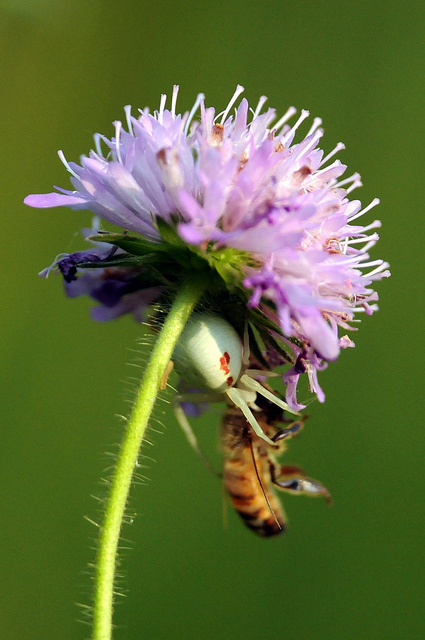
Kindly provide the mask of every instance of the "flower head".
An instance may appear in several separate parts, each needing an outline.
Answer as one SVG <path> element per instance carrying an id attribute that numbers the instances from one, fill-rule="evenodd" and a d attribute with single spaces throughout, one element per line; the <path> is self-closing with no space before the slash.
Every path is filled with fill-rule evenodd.
<path id="1" fill-rule="evenodd" d="M 124 234 L 98 233 L 89 237 L 96 243 L 92 249 L 57 258 L 52 266 L 63 274 L 69 296 L 88 294 L 101 304 L 95 310 L 95 319 L 106 320 L 131 312 L 140 320 L 149 305 L 178 282 L 182 271 L 205 268 L 211 280 L 211 298 L 226 314 L 235 304 L 241 315 L 239 329 L 247 319 L 256 327 L 266 348 L 275 350 L 291 367 L 285 374 L 288 402 L 299 408 L 295 391 L 300 374 L 307 372 L 312 390 L 323 400 L 316 372 L 337 358 L 341 347 L 353 346 L 352 340 L 338 335 L 339 327 L 347 331 L 358 312 L 372 313 L 376 308 L 377 295 L 373 288 L 373 282 L 389 275 L 385 261 L 369 259 L 369 251 L 378 240 L 379 220 L 362 227 L 357 221 L 380 201 L 376 199 L 363 209 L 359 200 L 349 200 L 349 194 L 361 184 L 358 173 L 342 180 L 346 167 L 333 157 L 345 147 L 339 143 L 326 157 L 318 145 L 323 133 L 320 119 L 316 117 L 304 138 L 297 142 L 299 128 L 309 115 L 305 110 L 291 126 L 295 111 L 292 107 L 278 120 L 273 108 L 262 111 L 267 98 L 262 97 L 254 110 L 250 110 L 246 98 L 231 112 L 243 89 L 239 86 L 224 112 L 216 115 L 214 108 L 207 108 L 201 93 L 189 114 L 176 114 L 178 87 L 174 88 L 170 109 L 166 109 L 166 96 L 162 96 L 159 110 L 152 114 L 146 109 L 132 117 L 130 107 L 125 108 L 127 130 L 117 121 L 113 138 L 95 134 L 95 149 L 78 163 L 68 163 L 60 151 L 60 156 L 71 175 L 73 190 L 58 189 L 55 193 L 28 196 L 24 202 L 37 208 L 67 205 L 73 209 L 88 209 L 106 221 L 124 229 Z"/>

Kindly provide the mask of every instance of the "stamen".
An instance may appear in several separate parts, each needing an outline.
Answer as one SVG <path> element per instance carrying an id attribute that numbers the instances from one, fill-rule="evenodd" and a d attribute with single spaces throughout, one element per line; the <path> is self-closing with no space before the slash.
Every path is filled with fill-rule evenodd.
<path id="1" fill-rule="evenodd" d="M 352 309 L 356 314 L 361 313 L 366 313 L 366 310 L 364 306 L 364 302 L 359 302 L 359 305 L 357 306 L 352 307 Z M 362 321 L 359 319 L 353 319 L 349 322 L 355 323 L 354 322 L 360 323 Z M 369 305 L 374 311 L 378 309 L 377 305 Z"/>
<path id="2" fill-rule="evenodd" d="M 385 265 L 383 268 L 385 268 L 389 266 L 389 264 L 385 263 L 380 259 L 372 261 L 363 263 L 364 264 L 359 265 L 361 268 L 372 267 L 376 265 L 380 266 Z M 370 274 L 374 272 L 371 272 L 367 275 L 372 275 Z M 362 274 L 365 276 L 366 276 L 366 274 Z"/>
<path id="3" fill-rule="evenodd" d="M 382 224 L 380 220 L 375 220 L 370 224 L 362 228 L 362 233 L 363 233 L 375 228 L 379 228 L 383 225 Z"/>
<path id="4" fill-rule="evenodd" d="M 339 142 L 335 147 L 328 155 L 323 158 L 319 166 L 320 167 L 324 164 L 337 153 L 341 150 L 345 149 L 345 145 L 341 142 Z"/>
<path id="5" fill-rule="evenodd" d="M 115 147 L 117 159 L 120 164 L 122 164 L 122 161 L 120 147 L 120 137 L 122 128 L 122 124 L 119 120 L 114 123 L 115 127 Z"/>
<path id="6" fill-rule="evenodd" d="M 335 183 L 335 188 L 338 188 L 346 184 L 360 179 L 361 178 L 360 174 L 356 172 L 351 176 L 341 181 Z"/>
<path id="7" fill-rule="evenodd" d="M 258 116 L 260 113 L 264 105 L 268 98 L 265 96 L 261 96 L 258 102 L 256 109 L 253 111 L 253 115 L 252 119 L 255 120 Z"/>
<path id="8" fill-rule="evenodd" d="M 386 269 L 390 266 L 389 263 L 383 261 L 379 261 L 382 263 L 375 269 L 368 273 L 362 275 L 366 278 L 369 278 L 379 273 L 380 273 Z M 372 266 L 374 263 L 371 263 L 366 265 L 361 265 L 364 266 Z M 380 262 L 378 261 L 374 262 L 378 262 Z"/>
<path id="9" fill-rule="evenodd" d="M 124 109 L 126 116 L 126 120 L 129 133 L 134 137 L 134 132 L 131 119 L 131 105 L 127 105 Z"/>
<path id="10" fill-rule="evenodd" d="M 351 186 L 347 189 L 346 190 L 347 195 L 355 189 L 362 186 L 363 182 L 362 184 L 361 180 L 355 180 Z"/>
<path id="11" fill-rule="evenodd" d="M 174 119 L 175 117 L 176 110 L 176 106 L 179 90 L 179 85 L 174 85 L 173 88 L 172 100 L 171 107 L 171 113 L 173 117 Z"/>
<path id="12" fill-rule="evenodd" d="M 46 279 L 50 274 L 53 269 L 57 266 L 57 264 L 61 259 L 66 257 L 70 255 L 69 253 L 63 252 L 58 254 L 55 258 L 53 263 L 46 269 L 43 271 L 46 271 Z"/>
<path id="13" fill-rule="evenodd" d="M 315 117 L 312 125 L 309 131 L 306 136 L 307 137 L 313 134 L 316 130 L 322 123 L 322 119 L 319 117 Z"/>
<path id="14" fill-rule="evenodd" d="M 286 143 L 289 139 L 295 132 L 303 121 L 307 118 L 309 117 L 310 113 L 306 110 L 302 110 L 301 114 L 297 121 L 285 136 L 281 139 L 282 144 L 286 144 Z"/>
<path id="15" fill-rule="evenodd" d="M 372 200 L 372 201 L 369 205 L 359 212 L 348 218 L 348 221 L 351 222 L 366 213 L 372 208 L 379 204 L 380 202 L 379 198 L 376 198 Z"/>
<path id="16" fill-rule="evenodd" d="M 75 171 L 72 170 L 64 155 L 62 150 L 58 150 L 58 155 L 60 159 L 69 173 L 71 173 L 76 179 L 80 180 L 79 176 L 77 175 Z"/>
<path id="17" fill-rule="evenodd" d="M 278 131 L 297 111 L 295 107 L 291 106 L 292 107 L 289 107 L 285 114 L 282 116 L 274 126 L 275 130 Z"/>
<path id="18" fill-rule="evenodd" d="M 369 258 L 368 254 L 364 253 L 359 253 L 361 254 L 347 256 L 345 253 L 346 259 L 340 260 L 338 262 L 338 266 L 350 265 L 353 268 L 361 268 L 364 266 L 360 264 L 363 260 L 367 260 Z"/>
<path id="19" fill-rule="evenodd" d="M 379 235 L 376 233 L 370 236 L 364 237 L 353 238 L 346 241 L 348 245 L 350 245 L 362 243 L 368 241 L 366 240 L 373 241 L 374 245 L 379 238 Z"/>
<path id="20" fill-rule="evenodd" d="M 308 154 L 310 150 L 316 146 L 319 140 L 323 135 L 323 130 L 320 130 L 316 132 L 316 133 L 308 144 L 302 151 L 302 152 L 299 157 L 304 157 Z"/>
<path id="21" fill-rule="evenodd" d="M 361 250 L 363 253 L 367 253 L 377 242 L 379 239 L 379 235 L 377 234 L 372 234 L 374 235 L 370 237 L 374 239 L 371 239 L 363 248 L 362 246 Z M 372 237 L 375 236 L 376 236 L 376 238 Z"/>
<path id="22" fill-rule="evenodd" d="M 224 123 L 231 108 L 239 96 L 243 93 L 244 89 L 244 87 L 240 85 L 237 85 L 237 87 L 234 93 L 223 114 L 221 119 L 220 124 L 224 124 Z"/>
<path id="23" fill-rule="evenodd" d="M 205 97 L 203 93 L 199 93 L 197 97 L 195 102 L 190 112 L 185 125 L 184 132 L 185 136 L 187 136 L 190 124 L 193 118 L 201 103 L 204 101 Z"/>
<path id="24" fill-rule="evenodd" d="M 167 97 L 167 95 L 165 94 L 161 94 L 160 106 L 158 114 L 158 122 L 161 124 L 163 124 L 163 113 L 165 108 Z"/>
<path id="25" fill-rule="evenodd" d="M 93 135 L 96 151 L 98 156 L 103 158 L 103 155 L 101 147 L 101 142 L 102 138 L 101 134 L 97 133 Z"/>

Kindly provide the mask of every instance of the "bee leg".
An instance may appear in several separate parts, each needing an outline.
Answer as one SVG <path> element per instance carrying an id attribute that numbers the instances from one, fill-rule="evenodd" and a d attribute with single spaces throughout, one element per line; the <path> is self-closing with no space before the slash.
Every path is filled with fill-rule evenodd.
<path id="1" fill-rule="evenodd" d="M 194 393 L 189 393 L 174 396 L 172 403 L 173 410 L 178 423 L 190 445 L 199 457 L 205 467 L 217 477 L 221 477 L 223 475 L 216 471 L 213 466 L 205 455 L 200 447 L 196 436 L 183 409 L 181 403 L 186 402 L 200 403 L 205 402 L 210 402 L 218 399 L 213 394 Z"/>
<path id="2" fill-rule="evenodd" d="M 284 439 L 289 438 L 293 436 L 298 434 L 298 433 L 303 427 L 303 421 L 302 420 L 292 423 L 289 427 L 278 430 L 275 435 L 271 438 L 275 443 L 279 442 Z"/>
<path id="3" fill-rule="evenodd" d="M 306 476 L 302 469 L 292 466 L 281 466 L 277 474 L 276 466 L 271 462 L 270 467 L 271 479 L 273 484 L 280 489 L 289 493 L 306 495 L 314 497 L 319 496 L 323 496 L 329 505 L 332 501 L 329 491 L 319 482 Z"/>

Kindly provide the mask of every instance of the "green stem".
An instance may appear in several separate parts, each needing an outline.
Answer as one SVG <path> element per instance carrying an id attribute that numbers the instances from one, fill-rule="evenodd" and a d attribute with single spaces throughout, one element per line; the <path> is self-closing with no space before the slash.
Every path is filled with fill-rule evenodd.
<path id="1" fill-rule="evenodd" d="M 156 398 L 164 372 L 180 335 L 194 307 L 200 298 L 208 283 L 205 274 L 192 275 L 183 284 L 165 321 L 157 340 L 146 369 L 127 426 L 125 435 L 118 456 L 106 504 L 103 525 L 100 532 L 95 571 L 95 585 L 93 619 L 93 640 L 111 640 L 112 634 L 113 593 L 118 543 L 127 501 L 132 481 L 133 472 L 137 461 L 141 445 Z"/>

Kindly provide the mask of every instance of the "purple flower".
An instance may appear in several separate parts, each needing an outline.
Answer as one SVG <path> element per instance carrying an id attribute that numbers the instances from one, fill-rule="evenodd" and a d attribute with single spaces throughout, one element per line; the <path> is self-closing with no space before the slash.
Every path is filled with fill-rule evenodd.
<path id="1" fill-rule="evenodd" d="M 206 106 L 200 93 L 190 113 L 176 114 L 178 87 L 174 87 L 170 109 L 166 109 L 166 95 L 162 96 L 159 110 L 152 114 L 146 109 L 132 117 L 129 106 L 125 108 L 127 130 L 116 121 L 114 138 L 95 135 L 95 149 L 78 163 L 68 163 L 60 151 L 60 156 L 71 175 L 73 191 L 57 188 L 58 192 L 28 196 L 24 202 L 37 208 L 67 205 L 74 209 L 88 209 L 106 221 L 140 235 L 151 243 L 153 252 L 165 242 L 158 222 L 170 225 L 185 251 L 177 258 L 176 241 L 173 246 L 174 268 L 164 265 L 162 272 L 164 278 L 189 264 L 188 251 L 219 273 L 222 286 L 243 296 L 250 309 L 258 309 L 281 329 L 279 338 L 292 349 L 294 364 L 285 375 L 290 405 L 297 408 L 296 387 L 299 376 L 305 372 L 309 376 L 310 387 L 322 401 L 325 397 L 317 381 L 317 371 L 338 357 L 340 348 L 354 345 L 347 337 L 339 338 L 338 330 L 349 330 L 358 313 L 370 314 L 377 309 L 374 282 L 390 275 L 384 261 L 370 259 L 369 252 L 378 239 L 379 220 L 364 226 L 357 223 L 380 201 L 376 199 L 363 209 L 359 200 L 349 200 L 350 193 L 362 184 L 358 173 L 342 179 L 346 167 L 333 157 L 345 147 L 340 142 L 326 157 L 318 145 L 323 135 L 320 118 L 315 118 L 308 132 L 296 142 L 299 129 L 310 114 L 304 110 L 293 125 L 287 124 L 295 113 L 293 106 L 278 120 L 273 108 L 262 112 L 266 100 L 263 96 L 254 110 L 249 110 L 246 98 L 231 112 L 243 89 L 239 86 L 225 110 L 219 114 Z M 65 278 L 69 296 L 87 293 L 102 304 L 96 318 L 107 319 L 130 312 L 139 317 L 160 292 L 156 281 L 151 288 L 138 280 L 139 267 L 128 266 L 101 268 L 101 263 L 110 261 L 112 248 L 70 254 L 54 262 Z"/>
<path id="2" fill-rule="evenodd" d="M 142 287 L 140 281 L 141 269 L 109 266 L 111 258 L 121 256 L 123 252 L 115 246 L 105 243 L 93 243 L 93 248 L 69 254 L 60 254 L 50 266 L 40 272 L 39 276 L 47 278 L 51 272 L 60 272 L 64 278 L 65 290 L 67 295 L 72 298 L 87 295 L 101 304 L 91 310 L 92 319 L 99 321 L 108 321 L 129 313 L 133 315 L 137 321 L 141 322 L 145 320 L 148 306 L 159 297 L 160 291 L 158 287 Z M 95 217 L 92 229 L 83 229 L 83 235 L 87 237 L 95 232 L 99 232 L 99 222 Z M 96 269 L 86 269 L 87 265 L 96 265 Z"/>

